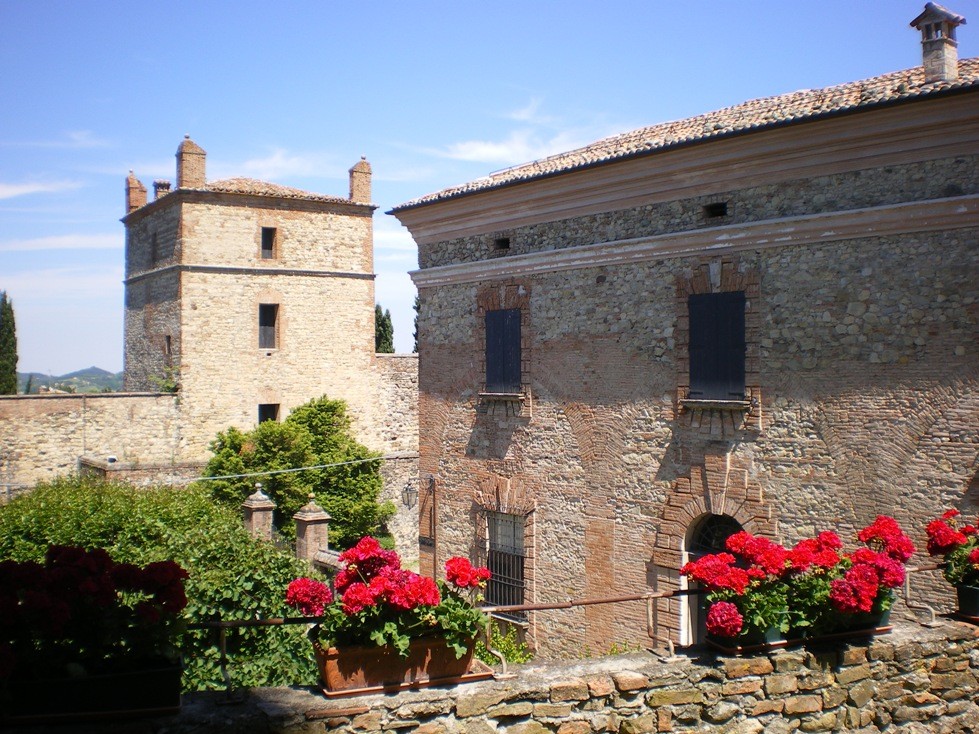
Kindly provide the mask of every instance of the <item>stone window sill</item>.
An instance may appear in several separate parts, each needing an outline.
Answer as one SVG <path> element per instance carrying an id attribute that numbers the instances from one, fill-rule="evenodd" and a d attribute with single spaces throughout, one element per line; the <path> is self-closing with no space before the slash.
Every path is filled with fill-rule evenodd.
<path id="1" fill-rule="evenodd" d="M 680 403 L 682 407 L 689 409 L 730 411 L 734 412 L 747 411 L 751 410 L 751 401 L 747 400 L 726 400 L 694 399 L 681 399 Z"/>
<path id="2" fill-rule="evenodd" d="M 481 392 L 477 394 L 481 400 L 494 402 L 522 402 L 526 399 L 522 393 L 510 393 L 488 392 Z"/>

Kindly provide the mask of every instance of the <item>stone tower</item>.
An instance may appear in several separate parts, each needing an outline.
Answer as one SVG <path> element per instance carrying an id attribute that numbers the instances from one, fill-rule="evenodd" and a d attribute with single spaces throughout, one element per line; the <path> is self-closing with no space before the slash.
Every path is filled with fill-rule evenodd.
<path id="1" fill-rule="evenodd" d="M 145 186 L 131 173 L 126 182 L 126 264 L 125 387 L 132 392 L 179 388 L 182 455 L 206 458 L 208 441 L 231 424 L 248 430 L 261 420 L 284 418 L 293 407 L 325 394 L 346 399 L 360 440 L 374 446 L 372 406 L 374 372 L 374 293 L 369 163 L 362 159 L 350 169 L 350 198 L 321 195 L 246 178 L 206 181 L 206 152 L 187 136 L 178 147 L 176 187 L 163 180 L 154 182 L 155 199 L 147 203 Z"/>

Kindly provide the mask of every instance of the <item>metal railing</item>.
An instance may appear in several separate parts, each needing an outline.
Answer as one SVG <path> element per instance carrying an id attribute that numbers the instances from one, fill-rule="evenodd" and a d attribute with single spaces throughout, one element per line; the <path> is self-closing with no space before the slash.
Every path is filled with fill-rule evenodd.
<path id="1" fill-rule="evenodd" d="M 552 611 L 597 605 L 626 603 L 644 601 L 646 609 L 646 626 L 648 638 L 665 644 L 668 650 L 667 660 L 676 657 L 676 643 L 671 637 L 660 634 L 658 629 L 659 605 L 660 600 L 707 594 L 706 589 L 693 589 L 678 589 L 612 597 L 576 599 L 558 603 L 484 606 L 482 610 L 490 615 L 497 614 L 510 615 L 531 612 Z M 227 632 L 231 629 L 305 624 L 310 625 L 321 622 L 321 617 L 284 617 L 280 618 L 229 620 L 215 620 L 190 624 L 187 628 L 193 630 L 216 629 L 219 635 L 220 666 L 228 697 L 232 699 L 233 685 L 228 671 Z M 911 578 L 914 573 L 942 570 L 944 563 L 928 563 L 906 568 L 903 599 L 909 609 L 925 612 L 929 619 L 918 623 L 930 627 L 939 624 L 935 610 L 926 603 L 913 601 L 911 597 Z M 493 648 L 489 627 L 487 627 L 485 642 L 486 650 L 499 660 L 502 670 L 493 676 L 498 679 L 514 677 L 508 672 L 508 666 L 504 655 Z"/>

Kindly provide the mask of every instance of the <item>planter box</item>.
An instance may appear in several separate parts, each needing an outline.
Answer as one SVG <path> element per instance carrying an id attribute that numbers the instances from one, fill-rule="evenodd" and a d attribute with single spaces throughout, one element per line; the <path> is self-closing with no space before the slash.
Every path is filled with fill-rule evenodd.
<path id="1" fill-rule="evenodd" d="M 368 692 L 387 691 L 460 683 L 492 677 L 492 669 L 473 659 L 473 647 L 461 658 L 456 658 L 454 651 L 440 638 L 424 638 L 411 641 L 408 658 L 401 657 L 395 648 L 388 646 L 349 646 L 325 648 L 313 641 L 314 651 L 321 678 L 324 685 L 323 692 L 328 697 L 355 695 Z"/>
<path id="2" fill-rule="evenodd" d="M 134 718 L 177 714 L 180 708 L 181 665 L 161 664 L 156 666 L 115 673 L 55 679 L 21 679 L 8 681 L 3 694 L 3 723 L 53 723 L 105 719 Z"/>

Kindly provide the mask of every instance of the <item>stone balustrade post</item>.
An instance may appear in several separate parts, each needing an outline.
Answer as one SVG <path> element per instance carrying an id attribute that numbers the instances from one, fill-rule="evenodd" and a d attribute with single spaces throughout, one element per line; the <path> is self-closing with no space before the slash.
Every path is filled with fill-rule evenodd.
<path id="1" fill-rule="evenodd" d="M 242 506 L 243 510 L 243 522 L 246 529 L 253 537 L 268 541 L 272 541 L 273 521 L 273 513 L 275 509 L 275 503 L 263 492 L 261 483 L 256 483 L 256 491 L 246 499 Z"/>
<path id="2" fill-rule="evenodd" d="M 328 531 L 330 516 L 325 510 L 315 503 L 314 496 L 310 494 L 308 503 L 295 514 L 294 518 L 296 525 L 296 556 L 300 559 L 312 561 L 319 550 L 328 548 Z"/>

